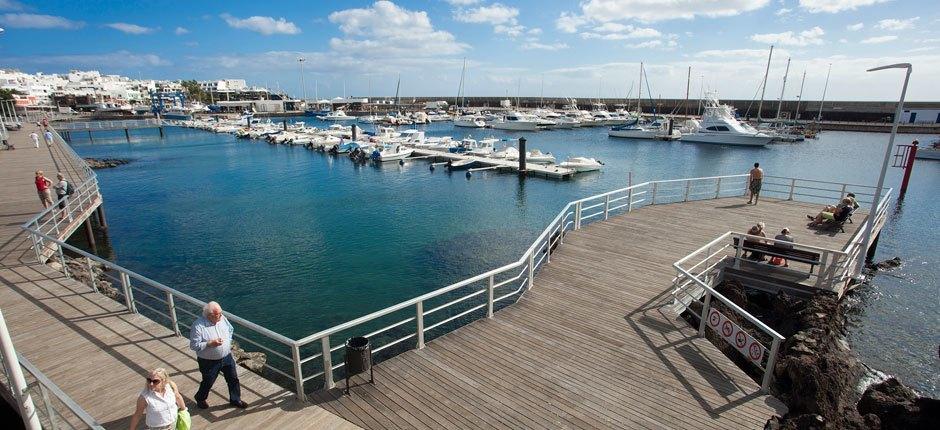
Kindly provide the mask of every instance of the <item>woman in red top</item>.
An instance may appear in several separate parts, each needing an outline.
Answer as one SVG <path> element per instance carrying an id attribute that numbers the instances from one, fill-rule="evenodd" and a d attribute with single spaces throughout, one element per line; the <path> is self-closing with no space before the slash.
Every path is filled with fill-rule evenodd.
<path id="1" fill-rule="evenodd" d="M 43 171 L 37 170 L 35 173 L 35 183 L 39 197 L 45 209 L 53 204 L 50 187 L 53 184 L 50 180 L 44 177 Z"/>

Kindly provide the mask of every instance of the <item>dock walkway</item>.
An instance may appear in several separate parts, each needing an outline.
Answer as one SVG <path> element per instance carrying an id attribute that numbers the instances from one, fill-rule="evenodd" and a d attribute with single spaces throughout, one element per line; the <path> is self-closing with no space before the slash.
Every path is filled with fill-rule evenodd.
<path id="1" fill-rule="evenodd" d="M 48 267 L 36 263 L 30 240 L 19 226 L 42 209 L 33 184 L 33 170 L 43 169 L 54 178 L 55 171 L 62 171 L 70 180 L 76 173 L 66 162 L 60 147 L 47 148 L 43 142 L 37 150 L 28 141 L 29 127 L 9 134 L 18 149 L 11 151 L 0 151 L 0 221 L 0 304 L 17 350 L 106 428 L 127 428 L 147 370 L 163 366 L 179 386 L 192 411 L 194 428 L 312 428 L 335 429 L 357 428 L 350 423 L 315 405 L 297 402 L 293 393 L 244 369 L 239 369 L 243 398 L 251 405 L 245 410 L 228 407 L 225 382 L 219 379 L 209 399 L 211 407 L 206 410 L 196 409 L 192 397 L 198 387 L 200 376 L 193 353 L 189 350 L 187 339 L 174 336 L 173 331 L 141 315 L 128 312 L 125 306 L 102 295 Z M 78 422 L 71 422 L 77 428 L 83 428 Z"/>
<path id="2" fill-rule="evenodd" d="M 375 386 L 356 376 L 350 397 L 341 396 L 339 388 L 318 394 L 314 399 L 323 407 L 365 428 L 680 428 L 759 429 L 769 417 L 786 409 L 778 400 L 760 392 L 760 386 L 692 328 L 670 312 L 673 263 L 728 230 L 743 230 L 758 221 L 764 221 L 770 233 L 789 226 L 798 243 L 842 249 L 865 216 L 858 213 L 855 224 L 846 225 L 846 233 L 822 234 L 806 228 L 805 214 L 820 210 L 818 205 L 768 199 L 753 207 L 740 197 L 650 206 L 569 233 L 548 264 L 536 276 L 533 288 L 514 304 L 497 312 L 494 318 L 479 320 L 428 342 L 423 349 L 412 350 L 380 363 L 375 369 Z"/>

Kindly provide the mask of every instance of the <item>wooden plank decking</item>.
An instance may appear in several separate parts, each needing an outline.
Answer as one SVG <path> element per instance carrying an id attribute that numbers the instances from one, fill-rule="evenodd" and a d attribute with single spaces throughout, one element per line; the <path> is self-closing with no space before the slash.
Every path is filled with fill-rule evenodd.
<path id="1" fill-rule="evenodd" d="M 51 175 L 60 170 L 70 176 L 78 173 L 65 163 L 61 147 L 47 148 L 43 142 L 38 150 L 27 144 L 29 129 L 10 133 L 18 148 L 13 151 L 0 151 L 0 221 L 0 304 L 18 352 L 27 358 L 89 413 L 107 428 L 127 428 L 145 373 L 154 367 L 165 367 L 180 387 L 192 411 L 194 428 L 302 428 L 347 429 L 356 426 L 313 404 L 296 402 L 294 394 L 244 369 L 239 369 L 243 398 L 251 405 L 244 411 L 227 406 L 226 385 L 220 376 L 209 399 L 211 406 L 208 410 L 196 409 L 192 397 L 198 387 L 200 376 L 193 353 L 188 348 L 188 340 L 174 336 L 172 331 L 143 316 L 127 312 L 124 306 L 49 268 L 35 263 L 35 253 L 30 249 L 31 243 L 19 226 L 42 209 L 33 184 L 33 170 L 43 169 Z"/>
<path id="2" fill-rule="evenodd" d="M 519 302 L 498 312 L 493 319 L 477 321 L 429 342 L 423 350 L 411 350 L 376 366 L 374 387 L 357 376 L 351 397 L 341 396 L 339 389 L 318 393 L 314 402 L 364 428 L 760 428 L 773 413 L 781 413 L 785 407 L 777 400 L 759 392 L 759 385 L 707 341 L 696 336 L 697 332 L 662 307 L 671 302 L 672 263 L 728 230 L 744 230 L 757 221 L 764 221 L 772 233 L 789 226 L 799 242 L 841 250 L 858 224 L 847 225 L 847 233 L 820 234 L 805 227 L 805 214 L 818 211 L 818 205 L 766 200 L 753 207 L 741 199 L 723 199 L 648 207 L 590 225 L 569 235 L 547 266 L 536 276 L 535 285 Z"/>

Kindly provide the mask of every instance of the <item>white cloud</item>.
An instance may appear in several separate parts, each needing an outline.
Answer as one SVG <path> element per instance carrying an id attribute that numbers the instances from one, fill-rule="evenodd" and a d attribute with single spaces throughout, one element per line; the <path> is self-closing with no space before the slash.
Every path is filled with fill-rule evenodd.
<path id="1" fill-rule="evenodd" d="M 859 43 L 866 44 L 878 44 L 890 42 L 898 39 L 898 37 L 894 35 L 889 35 L 885 36 L 881 36 L 866 38 Z"/>
<path id="2" fill-rule="evenodd" d="M 115 23 L 104 24 L 105 26 L 128 34 L 139 35 L 143 34 L 152 33 L 154 29 L 134 24 L 119 22 Z"/>
<path id="3" fill-rule="evenodd" d="M 173 32 L 177 35 L 182 35 L 186 34 L 190 32 L 189 30 L 183 27 L 176 27 L 175 31 Z"/>
<path id="4" fill-rule="evenodd" d="M 276 18 L 265 16 L 252 16 L 244 19 L 238 18 L 226 13 L 220 15 L 231 28 L 250 30 L 266 36 L 276 34 L 287 34 L 291 35 L 300 33 L 302 31 L 294 23 L 288 21 L 283 18 Z"/>
<path id="5" fill-rule="evenodd" d="M 384 57 L 409 56 L 427 57 L 457 54 L 467 49 L 468 45 L 457 42 L 454 34 L 434 28 L 426 12 L 422 11 L 411 11 L 400 7 L 389 1 L 378 1 L 368 8 L 347 9 L 331 13 L 328 21 L 339 25 L 340 31 L 344 32 L 345 38 L 331 38 L 330 43 L 331 48 L 338 51 L 350 50 L 374 57 Z"/>
<path id="6" fill-rule="evenodd" d="M 526 27 L 518 24 L 512 24 L 508 25 L 497 25 L 493 27 L 494 33 L 501 34 L 505 34 L 510 37 L 513 38 L 520 36 L 524 32 Z"/>
<path id="7" fill-rule="evenodd" d="M 674 19 L 691 19 L 697 16 L 712 17 L 734 16 L 742 13 L 759 9 L 769 4 L 770 0 L 735 0 L 713 1 L 691 0 L 672 0 L 667 2 L 651 0 L 587 0 L 580 3 L 582 15 L 589 20 L 599 22 L 621 21 L 633 19 L 643 22 L 653 22 Z M 569 13 L 568 17 L 576 17 Z"/>
<path id="8" fill-rule="evenodd" d="M 482 6 L 470 9 L 460 9 L 454 12 L 454 19 L 461 22 L 474 23 L 488 23 L 492 25 L 509 24 L 515 23 L 520 11 L 517 8 L 505 6 L 499 3 L 495 3 L 488 6 Z"/>
<path id="9" fill-rule="evenodd" d="M 859 23 L 853 24 L 847 26 L 846 29 L 852 31 L 858 31 L 864 28 L 864 23 L 860 22 Z"/>
<path id="10" fill-rule="evenodd" d="M 626 45 L 627 48 L 638 49 L 654 49 L 671 50 L 676 48 L 679 44 L 674 40 L 666 40 L 658 39 L 656 40 L 651 40 L 634 44 L 630 44 Z"/>
<path id="11" fill-rule="evenodd" d="M 909 49 L 904 52 L 912 53 L 927 52 L 932 51 L 937 49 L 936 47 L 932 47 L 928 46 L 929 47 L 922 47 Z"/>
<path id="12" fill-rule="evenodd" d="M 799 0 L 800 7 L 812 13 L 819 13 L 823 12 L 832 13 L 836 13 L 847 10 L 854 10 L 860 7 L 890 1 L 888 0 Z"/>
<path id="13" fill-rule="evenodd" d="M 11 28 L 38 29 L 77 29 L 84 26 L 84 22 L 78 21 L 73 21 L 60 16 L 23 13 L 7 13 L 0 16 L 0 24 L 4 25 Z"/>
<path id="14" fill-rule="evenodd" d="M 522 49 L 527 50 L 542 50 L 555 51 L 568 48 L 568 44 L 562 43 L 544 44 L 536 41 L 532 41 L 522 45 Z"/>
<path id="15" fill-rule="evenodd" d="M 874 26 L 879 29 L 895 31 L 908 29 L 913 28 L 916 21 L 920 19 L 918 16 L 913 18 L 905 19 L 884 19 L 880 21 Z"/>
<path id="16" fill-rule="evenodd" d="M 0 0 L 0 10 L 23 10 L 24 6 L 20 3 L 16 1 L 12 0 Z"/>
<path id="17" fill-rule="evenodd" d="M 844 43 L 842 44 L 848 43 L 848 40 L 844 38 L 840 38 L 838 41 L 840 43 Z"/>
<path id="18" fill-rule="evenodd" d="M 532 35 L 539 35 L 543 32 L 541 28 L 532 28 L 527 31 L 527 34 Z"/>
<path id="19" fill-rule="evenodd" d="M 555 20 L 556 28 L 559 30 L 566 33 L 576 33 L 579 27 L 589 22 L 589 20 L 583 16 L 571 14 L 572 13 L 564 12 Z"/>
<path id="20" fill-rule="evenodd" d="M 775 13 L 776 16 L 783 16 L 788 14 L 792 12 L 792 9 L 786 8 L 782 8 L 778 10 Z"/>
<path id="21" fill-rule="evenodd" d="M 707 50 L 698 52 L 692 57 L 699 58 L 725 58 L 730 59 L 753 58 L 766 58 L 768 55 L 768 49 L 729 49 L 727 50 Z M 777 50 L 778 55 L 788 56 L 789 52 L 783 49 Z"/>
<path id="22" fill-rule="evenodd" d="M 821 37 L 825 34 L 822 28 L 817 26 L 812 29 L 801 31 L 798 35 L 791 31 L 780 33 L 776 33 L 756 34 L 751 36 L 751 40 L 758 42 L 788 46 L 797 46 L 820 45 L 824 43 Z"/>
<path id="23" fill-rule="evenodd" d="M 475 4 L 479 2 L 481 0 L 444 0 L 448 3 L 455 6 L 466 6 Z"/>
<path id="24" fill-rule="evenodd" d="M 600 25 L 596 26 L 589 31 L 583 32 L 580 34 L 582 38 L 587 39 L 617 40 L 655 38 L 662 36 L 662 33 L 655 29 L 651 28 L 634 27 L 633 25 L 628 25 L 612 22 L 608 22 Z"/>

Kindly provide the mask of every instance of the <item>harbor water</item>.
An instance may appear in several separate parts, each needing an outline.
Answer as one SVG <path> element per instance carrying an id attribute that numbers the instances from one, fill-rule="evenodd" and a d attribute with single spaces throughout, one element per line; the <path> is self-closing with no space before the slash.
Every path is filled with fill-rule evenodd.
<path id="1" fill-rule="evenodd" d="M 527 133 L 454 128 L 449 122 L 417 127 L 432 136 L 527 138 L 529 148 L 553 153 L 560 162 L 569 156 L 595 157 L 605 163 L 604 171 L 581 174 L 568 181 L 518 177 L 499 172 L 477 172 L 468 180 L 463 172 L 430 171 L 426 161 L 357 166 L 344 156 L 334 157 L 297 146 L 269 145 L 264 141 L 240 140 L 231 135 L 170 127 L 162 140 L 156 130 L 133 131 L 129 143 L 122 132 L 96 133 L 93 141 L 76 133 L 71 143 L 82 157 L 131 158 L 129 165 L 97 171 L 108 214 L 115 262 L 202 300 L 218 299 L 227 310 L 295 339 L 516 260 L 567 201 L 626 186 L 630 171 L 635 181 L 742 174 L 759 161 L 767 174 L 862 184 L 876 184 L 888 134 L 823 132 L 816 141 L 751 148 L 608 138 L 604 127 Z M 893 271 L 880 273 L 860 293 L 849 298 L 857 303 L 850 315 L 849 342 L 866 363 L 929 395 L 940 396 L 937 327 L 940 322 L 940 284 L 937 277 L 940 205 L 935 187 L 940 181 L 940 162 L 918 160 L 906 200 L 896 204 L 881 238 L 876 259 L 899 256 L 905 264 Z M 901 169 L 889 169 L 886 185 L 898 187 Z M 918 137 L 925 143 L 931 137 L 902 135 L 899 144 Z M 750 226 L 728 225 L 729 230 L 743 230 Z M 794 219 L 792 226 L 804 224 L 806 219 Z"/>

